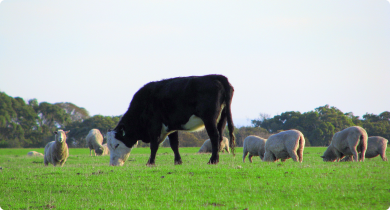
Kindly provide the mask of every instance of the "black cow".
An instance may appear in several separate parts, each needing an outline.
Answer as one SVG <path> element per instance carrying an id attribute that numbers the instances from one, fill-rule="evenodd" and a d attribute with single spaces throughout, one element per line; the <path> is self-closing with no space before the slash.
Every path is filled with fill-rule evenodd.
<path id="1" fill-rule="evenodd" d="M 227 78 L 221 75 L 207 75 L 204 76 L 178 77 L 149 83 L 145 85 L 135 93 L 127 111 L 123 116 L 114 130 L 108 132 L 107 137 L 108 147 L 110 151 L 110 165 L 123 165 L 130 153 L 132 146 L 139 140 L 150 144 L 151 154 L 147 165 L 154 165 L 156 153 L 161 142 L 168 136 L 170 141 L 170 145 L 175 155 L 174 164 L 182 164 L 181 157 L 179 153 L 178 130 L 191 131 L 199 130 L 205 128 L 209 136 L 212 143 L 212 155 L 208 163 L 216 165 L 219 161 L 219 156 L 218 152 L 224 129 L 227 122 L 230 136 L 230 146 L 234 154 L 235 139 L 233 134 L 234 128 L 231 111 L 231 103 L 234 90 Z"/>

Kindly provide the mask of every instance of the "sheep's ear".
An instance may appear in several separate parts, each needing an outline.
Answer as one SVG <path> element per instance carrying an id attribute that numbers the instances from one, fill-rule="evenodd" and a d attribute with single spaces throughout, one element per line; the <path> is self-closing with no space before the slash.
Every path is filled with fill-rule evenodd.
<path id="1" fill-rule="evenodd" d="M 70 131 L 69 129 L 68 131 L 64 131 L 65 134 L 67 135 Z"/>
<path id="2" fill-rule="evenodd" d="M 111 132 L 112 130 L 113 129 L 108 129 L 107 133 L 108 132 Z"/>
<path id="3" fill-rule="evenodd" d="M 52 133 L 56 134 L 59 132 L 55 131 Z"/>

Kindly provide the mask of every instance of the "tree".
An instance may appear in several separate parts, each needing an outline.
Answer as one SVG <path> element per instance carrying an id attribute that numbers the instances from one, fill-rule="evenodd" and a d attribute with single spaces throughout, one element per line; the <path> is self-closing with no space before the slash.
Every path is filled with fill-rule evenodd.
<path id="1" fill-rule="evenodd" d="M 77 121 L 82 121 L 90 117 L 88 112 L 85 108 L 79 107 L 71 103 L 67 102 L 65 103 L 55 103 L 54 105 L 58 106 L 63 109 L 64 109 L 66 113 L 70 116 L 72 122 Z"/>
<path id="2" fill-rule="evenodd" d="M 105 136 L 108 130 L 111 129 L 115 128 L 115 127 L 118 123 L 120 119 L 120 116 L 108 117 L 110 116 L 95 115 L 95 116 L 88 118 L 83 121 L 75 121 L 71 123 L 65 127 L 65 130 L 70 130 L 68 137 L 69 141 L 68 145 L 70 146 L 77 147 L 84 147 L 85 145 L 85 139 L 91 129 L 99 129 L 103 136 Z"/>

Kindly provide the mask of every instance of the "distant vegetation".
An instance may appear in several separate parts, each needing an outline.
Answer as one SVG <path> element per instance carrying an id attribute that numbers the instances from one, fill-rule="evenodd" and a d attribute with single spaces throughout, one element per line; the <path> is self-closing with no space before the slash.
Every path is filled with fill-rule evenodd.
<path id="1" fill-rule="evenodd" d="M 0 148 L 35 148 L 44 147 L 48 141 L 52 141 L 54 137 L 53 132 L 58 129 L 69 130 L 68 143 L 69 147 L 85 147 L 85 138 L 91 128 L 97 128 L 105 135 L 108 129 L 113 129 L 119 121 L 121 116 L 104 116 L 100 115 L 90 116 L 87 110 L 70 103 L 58 103 L 52 104 L 45 102 L 38 103 L 37 99 L 31 99 L 26 103 L 22 98 L 18 97 L 13 98 L 0 91 Z M 260 114 L 260 118 L 252 120 L 252 126 L 248 126 L 236 128 L 234 132 L 236 139 L 236 144 L 242 147 L 243 140 L 249 135 L 257 135 L 267 139 L 273 133 L 283 130 L 294 129 L 298 129 L 305 135 L 306 141 L 306 146 L 325 146 L 329 144 L 334 133 L 351 126 L 356 125 L 361 126 L 367 130 L 369 136 L 380 136 L 390 139 L 390 112 L 386 111 L 378 115 L 370 114 L 363 115 L 363 119 L 353 115 L 353 113 L 344 113 L 335 107 L 330 107 L 327 105 L 309 112 L 303 113 L 291 111 L 277 115 L 272 118 L 266 114 Z M 198 132 L 179 132 L 180 147 L 200 147 L 205 140 L 209 138 L 205 130 Z M 149 145 L 141 142 L 139 146 L 144 147 Z M 162 146 L 170 146 L 167 142 Z M 227 128 L 224 135 L 227 136 Z"/>
<path id="2" fill-rule="evenodd" d="M 317 146 L 327 146 L 329 145 L 333 135 L 337 132 L 351 126 L 361 126 L 366 130 L 369 136 L 381 136 L 387 139 L 390 139 L 390 112 L 386 111 L 378 115 L 368 114 L 363 115 L 363 119 L 360 119 L 359 116 L 354 116 L 352 112 L 344 113 L 335 107 L 331 107 L 328 105 L 316 108 L 314 111 L 310 111 L 302 114 L 298 112 L 291 111 L 282 113 L 281 115 L 277 115 L 271 118 L 265 114 L 260 114 L 260 118 L 252 121 L 252 125 L 255 127 L 260 127 L 265 129 L 271 133 L 278 132 L 282 130 L 297 129 L 303 133 L 306 141 L 306 145 Z"/>

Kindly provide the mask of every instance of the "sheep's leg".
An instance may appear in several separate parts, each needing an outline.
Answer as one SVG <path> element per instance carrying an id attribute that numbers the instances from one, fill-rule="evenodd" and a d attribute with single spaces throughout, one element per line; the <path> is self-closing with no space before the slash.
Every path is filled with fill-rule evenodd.
<path id="1" fill-rule="evenodd" d="M 299 148 L 297 153 L 299 160 L 299 162 L 302 162 L 303 160 L 303 148 Z"/>
<path id="2" fill-rule="evenodd" d="M 249 152 L 245 149 L 247 148 L 244 148 L 243 153 L 243 161 L 245 164 L 245 159 L 248 153 Z"/>
<path id="3" fill-rule="evenodd" d="M 358 156 L 360 162 L 362 159 L 362 153 L 359 153 Z"/>
<path id="4" fill-rule="evenodd" d="M 348 145 L 350 149 L 353 156 L 352 161 L 353 162 L 359 162 L 358 154 L 357 149 L 359 142 L 360 141 L 357 141 L 355 142 L 349 139 Z M 337 155 L 339 158 L 339 155 L 343 155 L 342 156 L 345 154 L 338 153 Z"/>
<path id="5" fill-rule="evenodd" d="M 358 154 L 356 148 L 357 147 L 350 149 L 353 151 L 351 151 L 353 155 L 353 157 L 352 161 L 354 162 L 356 162 L 354 161 L 359 162 Z"/>
<path id="6" fill-rule="evenodd" d="M 387 156 L 386 158 L 386 153 L 385 152 L 381 152 L 380 155 L 383 161 L 388 161 Z"/>
<path id="7" fill-rule="evenodd" d="M 178 136 L 178 132 L 174 132 L 169 135 L 168 134 L 171 148 L 173 150 L 174 154 L 175 157 L 174 162 L 175 165 L 179 165 L 182 164 L 182 160 L 180 155 L 179 152 L 179 145 Z"/>
<path id="8" fill-rule="evenodd" d="M 251 163 L 252 163 L 252 159 L 253 155 L 249 154 L 248 158 L 250 162 Z"/>
<path id="9" fill-rule="evenodd" d="M 297 151 L 289 151 L 289 153 L 290 157 L 294 160 L 292 161 L 299 162 L 299 158 L 296 152 Z M 283 160 L 282 162 L 284 162 Z"/>

